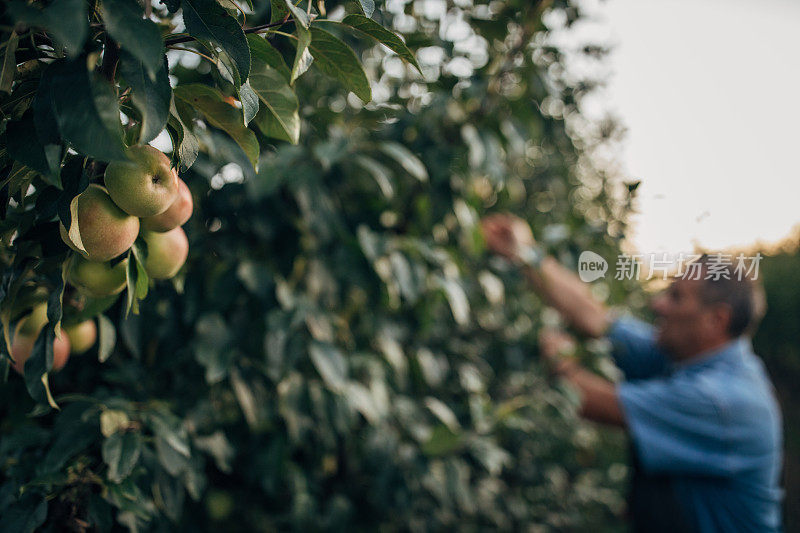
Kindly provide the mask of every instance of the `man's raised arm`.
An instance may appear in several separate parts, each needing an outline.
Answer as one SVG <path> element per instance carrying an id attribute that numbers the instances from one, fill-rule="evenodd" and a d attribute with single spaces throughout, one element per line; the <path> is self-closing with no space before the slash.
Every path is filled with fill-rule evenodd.
<path id="1" fill-rule="evenodd" d="M 482 228 L 488 247 L 493 251 L 519 265 L 524 265 L 525 271 L 537 293 L 559 312 L 568 323 L 586 335 L 592 337 L 600 337 L 605 334 L 610 324 L 607 307 L 593 297 L 588 288 L 575 274 L 561 265 L 554 257 L 542 256 L 543 252 L 538 250 L 529 226 L 524 220 L 509 214 L 497 214 L 485 218 L 482 222 Z"/>

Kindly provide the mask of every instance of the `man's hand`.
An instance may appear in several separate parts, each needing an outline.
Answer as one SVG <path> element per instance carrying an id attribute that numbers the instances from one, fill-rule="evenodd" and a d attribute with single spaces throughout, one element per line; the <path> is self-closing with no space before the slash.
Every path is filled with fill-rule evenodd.
<path id="1" fill-rule="evenodd" d="M 577 388 L 581 396 L 581 414 L 590 420 L 624 427 L 626 423 L 618 399 L 615 385 L 609 381 L 583 368 L 573 356 L 576 344 L 573 338 L 562 330 L 551 328 L 544 328 L 540 331 L 539 338 L 540 353 L 553 373 L 564 378 Z"/>
<path id="2" fill-rule="evenodd" d="M 535 242 L 529 225 L 521 218 L 508 214 L 495 214 L 482 219 L 482 230 L 488 246 L 490 250 L 516 263 L 520 262 L 519 252 L 526 248 L 533 246 Z"/>

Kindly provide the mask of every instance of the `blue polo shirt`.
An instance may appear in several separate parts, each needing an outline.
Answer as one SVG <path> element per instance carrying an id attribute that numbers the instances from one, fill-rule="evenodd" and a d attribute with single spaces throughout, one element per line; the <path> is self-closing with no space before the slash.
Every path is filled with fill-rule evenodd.
<path id="1" fill-rule="evenodd" d="M 698 531 L 781 532 L 781 502 L 783 494 L 779 486 L 782 460 L 781 414 L 771 384 L 760 359 L 755 356 L 749 338 L 741 337 L 687 362 L 674 364 L 656 345 L 654 327 L 628 316 L 615 319 L 608 333 L 616 363 L 625 375 L 625 381 L 618 385 L 618 395 L 640 465 L 646 474 L 668 476 L 680 506 Z"/>

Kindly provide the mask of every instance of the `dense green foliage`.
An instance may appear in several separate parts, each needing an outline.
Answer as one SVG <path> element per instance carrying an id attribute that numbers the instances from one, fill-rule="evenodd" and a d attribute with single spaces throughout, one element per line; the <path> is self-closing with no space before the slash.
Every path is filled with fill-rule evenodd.
<path id="1" fill-rule="evenodd" d="M 0 307 L 8 332 L 32 302 L 49 296 L 51 316 L 24 380 L 12 373 L 0 390 L 0 530 L 128 529 L 205 530 L 215 527 L 250 530 L 375 528 L 423 531 L 450 528 L 557 529 L 614 523 L 621 513 L 625 466 L 619 438 L 577 420 L 572 392 L 548 380 L 536 358 L 535 336 L 544 309 L 513 268 L 486 255 L 476 223 L 486 213 L 505 209 L 526 217 L 549 249 L 570 265 L 588 247 L 607 257 L 616 252 L 630 204 L 630 190 L 616 190 L 591 155 L 613 135 L 613 124 L 587 124 L 576 106 L 590 84 L 566 75 L 560 51 L 548 45 L 543 17 L 568 25 L 580 15 L 568 2 L 389 3 L 372 13 L 371 1 L 347 7 L 349 24 L 307 20 L 305 8 L 273 1 L 271 21 L 284 20 L 279 8 L 290 9 L 292 35 L 238 36 L 231 1 L 172 0 L 156 12 L 166 24 L 180 5 L 187 30 L 201 41 L 210 40 L 219 67 L 170 54 L 174 90 L 165 86 L 166 67 L 147 53 L 151 31 L 114 27 L 112 12 L 137 8 L 135 2 L 105 1 L 102 7 L 104 30 L 92 19 L 85 47 L 108 46 L 104 31 L 122 46 L 117 74 L 104 58 L 96 69 L 117 83 L 128 127 L 112 126 L 101 104 L 115 104 L 114 91 L 67 59 L 12 84 L 2 101 L 7 150 L 3 155 Z M 175 148 L 173 156 L 195 197 L 195 213 L 185 228 L 191 244 L 187 266 L 173 282 L 148 283 L 137 269 L 139 247 L 130 254 L 128 297 L 88 303 L 61 281 L 62 265 L 69 253 L 58 237 L 57 218 L 70 225 L 69 201 L 127 144 L 150 141 L 166 124 Z M 64 302 L 64 322 L 102 311 L 101 346 L 50 374 L 46 340 L 54 335 Z M 68 56 L 86 62 L 74 33 L 61 28 L 76 22 L 55 16 L 75 2 L 55 0 L 44 11 L 11 13 L 29 24 L 46 28 L 58 46 L 27 33 L 13 60 L 21 77 L 27 57 L 64 45 Z M 598 294 L 620 303 L 625 287 L 597 283 Z M 80 129 L 74 122 L 81 102 L 95 110 Z M 384 28 L 394 28 L 417 55 L 423 80 L 404 44 Z M 41 122 L 52 116 L 58 137 L 44 139 Z M 59 94 L 61 77 L 74 81 L 68 102 Z M 257 6 L 248 24 L 266 21 L 265 6 Z M 23 153 L 13 134 L 42 149 Z M 585 355 L 603 369 L 600 345 Z M 52 113 L 35 111 L 45 97 L 53 101 Z M 241 110 L 221 101 L 230 94 L 242 102 Z M 394 51 L 375 45 L 364 36 L 377 37 Z M 48 406 L 47 381 L 59 411 Z M 210 13 L 219 27 L 196 21 Z"/>
<path id="2" fill-rule="evenodd" d="M 779 253 L 766 255 L 761 263 L 760 275 L 766 294 L 768 307 L 767 312 L 753 340 L 755 350 L 764 360 L 776 389 L 784 420 L 785 455 L 784 460 L 784 487 L 786 492 L 785 515 L 786 531 L 800 530 L 800 508 L 797 503 L 800 492 L 800 391 L 797 386 L 797 379 L 800 374 L 800 280 L 798 276 L 800 269 L 800 255 L 797 248 L 800 241 L 796 232 L 794 237 L 786 241 L 787 249 Z"/>

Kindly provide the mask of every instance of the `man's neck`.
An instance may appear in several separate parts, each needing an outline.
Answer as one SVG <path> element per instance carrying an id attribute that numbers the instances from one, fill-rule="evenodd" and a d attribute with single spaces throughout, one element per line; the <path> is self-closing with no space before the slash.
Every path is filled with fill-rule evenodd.
<path id="1" fill-rule="evenodd" d="M 675 359 L 678 364 L 689 364 L 703 359 L 713 354 L 718 351 L 723 347 L 733 341 L 735 339 L 728 337 L 714 337 L 706 340 L 698 344 L 686 353 L 676 357 Z"/>

